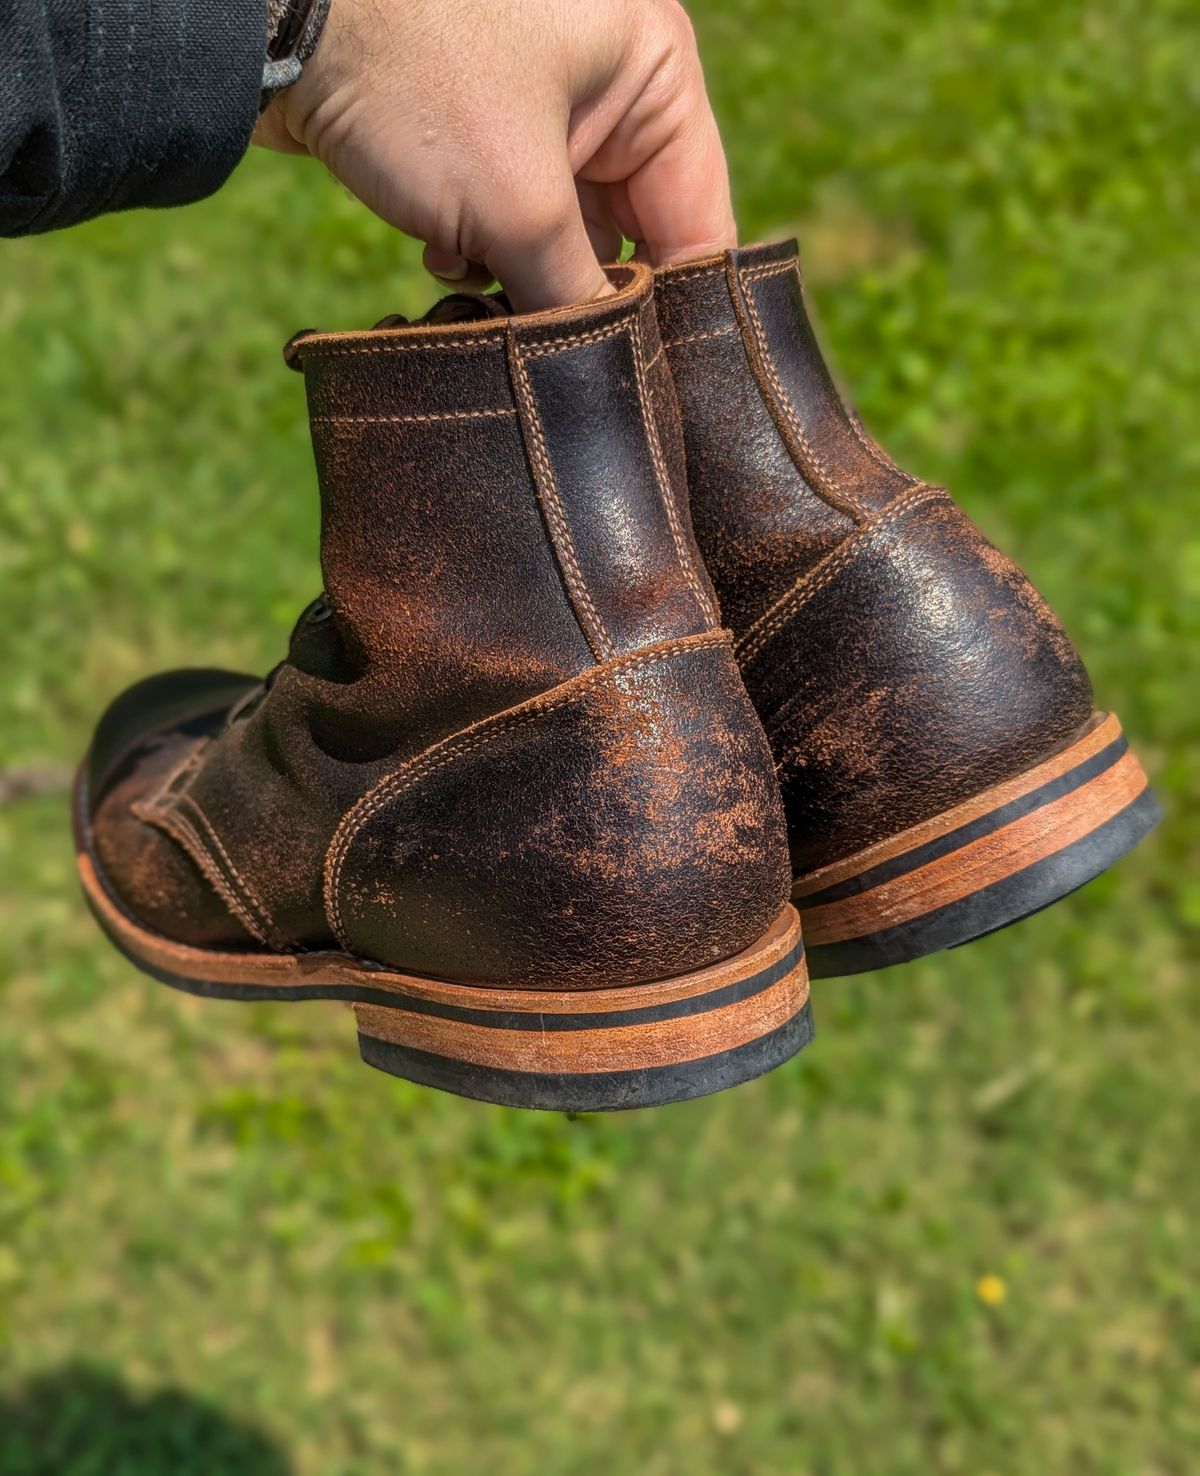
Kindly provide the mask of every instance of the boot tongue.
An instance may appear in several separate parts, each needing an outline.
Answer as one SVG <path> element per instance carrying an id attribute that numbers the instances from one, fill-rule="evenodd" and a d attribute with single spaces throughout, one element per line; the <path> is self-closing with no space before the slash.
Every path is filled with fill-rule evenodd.
<path id="1" fill-rule="evenodd" d="M 501 292 L 487 294 L 457 293 L 441 298 L 420 318 L 412 320 L 398 314 L 389 315 L 375 324 L 375 328 L 390 328 L 403 326 L 452 324 L 510 316 L 512 311 L 507 297 Z"/>

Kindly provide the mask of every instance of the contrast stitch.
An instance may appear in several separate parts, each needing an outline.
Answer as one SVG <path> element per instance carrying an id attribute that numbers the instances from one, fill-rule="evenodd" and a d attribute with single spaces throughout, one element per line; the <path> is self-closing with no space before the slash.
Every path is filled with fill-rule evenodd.
<path id="1" fill-rule="evenodd" d="M 355 345 L 305 348 L 302 341 L 296 350 L 299 359 L 333 357 L 361 354 L 401 353 L 413 351 L 438 350 L 452 352 L 470 351 L 506 343 L 507 335 L 494 335 L 454 341 L 426 340 L 417 342 L 392 340 Z"/>
<path id="2" fill-rule="evenodd" d="M 712 330 L 685 335 L 665 342 L 662 347 L 669 350 L 684 345 L 712 339 L 717 337 L 736 334 L 738 330 L 737 325 L 731 325 Z"/>
<path id="3" fill-rule="evenodd" d="M 921 479 L 909 473 L 899 466 L 878 447 L 866 433 L 861 421 L 855 412 L 850 407 L 844 406 L 853 436 L 876 464 L 885 470 L 897 474 L 912 486 L 921 485 Z"/>
<path id="4" fill-rule="evenodd" d="M 169 942 L 178 942 L 159 930 L 152 928 L 126 904 L 107 877 L 96 855 L 89 827 L 84 843 L 98 880 L 110 904 L 130 923 L 143 932 Z M 148 802 L 137 802 L 130 806 L 132 814 L 146 823 L 161 829 L 178 842 L 180 838 L 160 823 L 160 817 L 152 814 Z M 329 949 L 320 945 L 309 948 L 296 946 L 286 950 L 296 956 L 319 955 L 328 956 Z M 82 813 L 87 814 L 90 789 L 85 776 L 80 782 L 79 806 Z M 221 897 L 229 905 L 229 899 Z"/>
<path id="5" fill-rule="evenodd" d="M 268 934 L 280 936 L 271 915 L 255 891 L 233 861 L 210 820 L 193 795 L 189 793 L 178 798 L 176 808 L 186 805 L 194 821 L 199 821 L 214 846 L 228 873 L 230 880 L 239 888 L 246 903 L 256 914 Z"/>
<path id="6" fill-rule="evenodd" d="M 208 818 L 190 792 L 190 785 L 181 787 L 181 781 L 192 779 L 199 770 L 202 758 L 210 745 L 210 740 L 202 739 L 191 748 L 180 763 L 171 771 L 149 799 L 135 803 L 131 808 L 136 817 L 150 823 L 178 818 L 180 831 L 186 830 L 198 852 L 207 859 L 208 865 L 203 868 L 227 905 L 231 905 L 229 880 L 242 889 L 244 905 L 232 908 L 245 923 L 250 908 L 258 914 L 253 931 L 262 943 L 276 947 L 266 935 L 277 932 L 267 909 L 233 862 Z M 201 822 L 211 838 L 228 871 L 229 882 L 223 876 L 218 884 L 220 869 L 207 846 L 193 825 L 179 810 L 185 803 L 195 818 Z M 183 843 L 181 833 L 172 832 L 164 825 L 177 841 Z"/>
<path id="7" fill-rule="evenodd" d="M 843 511 L 848 511 L 861 522 L 869 517 L 868 511 L 859 499 L 837 480 L 804 431 L 782 385 L 770 353 L 760 315 L 752 293 L 744 289 L 743 295 L 761 362 L 776 398 L 779 409 L 789 429 L 824 485 L 813 488 L 821 494 L 835 493 L 840 499 Z M 794 264 L 788 264 L 787 271 L 795 270 Z"/>
<path id="8" fill-rule="evenodd" d="M 568 348 L 587 343 L 598 342 L 630 329 L 638 317 L 636 312 L 598 328 L 577 334 L 521 345 L 522 351 L 527 358 L 563 351 Z"/>
<path id="9" fill-rule="evenodd" d="M 680 654 L 729 644 L 729 633 L 720 629 L 651 650 L 619 658 L 587 672 L 551 693 L 544 694 L 461 733 L 441 740 L 377 783 L 346 813 L 333 837 L 326 860 L 324 894 L 325 910 L 332 932 L 346 949 L 352 949 L 341 917 L 339 892 L 342 873 L 352 844 L 369 820 L 386 804 L 439 769 L 507 733 L 571 703 L 593 687 L 618 676 L 656 664 Z"/>
<path id="10" fill-rule="evenodd" d="M 176 784 L 191 772 L 198 769 L 201 756 L 209 745 L 209 739 L 199 739 L 188 751 L 180 762 L 170 771 L 154 793 L 146 800 L 137 802 L 132 808 L 136 810 L 167 807 L 172 803 L 174 797 L 171 792 Z"/>
<path id="11" fill-rule="evenodd" d="M 591 598 L 575 549 L 560 497 L 527 369 L 515 338 L 510 344 L 510 364 L 521 405 L 534 474 L 535 489 L 550 527 L 551 536 L 562 570 L 567 589 L 581 626 L 596 657 L 602 661 L 611 656 L 615 649 Z"/>
<path id="12" fill-rule="evenodd" d="M 660 279 L 664 285 L 670 286 L 677 282 L 696 280 L 724 273 L 725 268 L 723 262 L 719 262 L 712 265 L 699 269 L 688 271 L 678 271 L 668 270 L 662 274 Z"/>
<path id="13" fill-rule="evenodd" d="M 920 479 L 906 472 L 887 457 L 866 435 L 861 422 L 853 411 L 842 404 L 853 436 L 875 463 L 885 470 L 899 475 L 911 486 L 923 485 Z M 798 259 L 753 269 L 743 273 L 743 280 L 757 280 L 794 271 L 802 294 L 805 287 Z M 752 310 L 757 318 L 757 309 Z"/>
<path id="14" fill-rule="evenodd" d="M 874 520 L 860 526 L 833 551 L 796 581 L 746 632 L 735 646 L 735 654 L 743 664 L 752 659 L 783 624 L 842 572 L 843 568 L 856 558 L 868 541 L 918 506 L 928 501 L 948 498 L 945 489 L 922 484 L 903 492 Z"/>
<path id="15" fill-rule="evenodd" d="M 136 817 L 160 829 L 178 843 L 197 864 L 229 911 L 240 921 L 253 938 L 265 947 L 271 946 L 257 921 L 233 891 L 195 830 L 182 815 L 173 810 L 156 810 L 150 805 L 136 804 L 130 808 Z"/>
<path id="16" fill-rule="evenodd" d="M 680 522 L 673 486 L 668 473 L 654 416 L 649 411 L 649 397 L 640 318 L 634 324 L 632 342 L 640 412 L 661 497 L 667 517 L 673 542 L 688 585 L 698 603 L 701 612 L 710 622 L 717 623 L 719 619 L 710 599 L 706 598 L 696 572 L 693 555 Z"/>
<path id="17" fill-rule="evenodd" d="M 743 281 L 755 281 L 779 275 L 784 275 L 794 271 L 800 277 L 798 260 L 790 259 L 783 262 L 773 263 L 742 270 L 739 274 Z"/>
<path id="18" fill-rule="evenodd" d="M 436 422 L 512 416 L 517 413 L 514 406 L 472 410 L 404 414 L 400 415 L 352 415 L 324 414 L 311 416 L 313 422 L 337 424 L 396 424 Z"/>

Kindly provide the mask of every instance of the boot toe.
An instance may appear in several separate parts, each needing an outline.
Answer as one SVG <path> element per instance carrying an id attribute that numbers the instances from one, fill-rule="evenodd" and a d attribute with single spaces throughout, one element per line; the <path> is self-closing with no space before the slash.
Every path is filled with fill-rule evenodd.
<path id="1" fill-rule="evenodd" d="M 139 817 L 137 806 L 157 791 L 198 741 L 219 731 L 231 706 L 257 686 L 257 679 L 223 671 L 187 670 L 158 675 L 134 686 L 117 698 L 100 720 L 85 768 L 88 786 L 80 822 L 85 831 L 84 842 L 107 890 L 128 914 L 157 933 L 191 946 L 250 948 L 258 945 L 232 914 L 193 861 L 170 836 Z"/>

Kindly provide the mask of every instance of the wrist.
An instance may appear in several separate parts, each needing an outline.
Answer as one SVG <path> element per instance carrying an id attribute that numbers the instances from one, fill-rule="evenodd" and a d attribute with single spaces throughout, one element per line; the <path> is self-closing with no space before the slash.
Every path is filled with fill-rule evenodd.
<path id="1" fill-rule="evenodd" d="M 304 65 L 315 50 L 322 36 L 332 0 L 266 0 L 267 18 L 267 38 L 260 111 L 264 109 L 285 89 L 291 86 L 300 78 Z"/>

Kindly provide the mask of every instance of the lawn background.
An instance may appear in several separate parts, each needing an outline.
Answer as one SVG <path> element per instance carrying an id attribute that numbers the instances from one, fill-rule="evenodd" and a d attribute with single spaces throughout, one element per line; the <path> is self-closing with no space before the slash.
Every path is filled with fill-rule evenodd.
<path id="1" fill-rule="evenodd" d="M 1187 3 L 787 3 L 699 1 L 692 7 L 730 154 L 745 239 L 799 231 L 824 333 L 864 418 L 907 467 L 951 486 L 988 534 L 1025 563 L 1080 643 L 1104 703 L 1121 712 L 1169 812 L 1154 841 L 1068 903 L 966 951 L 820 988 L 815 1047 L 767 1079 L 707 1101 L 614 1118 L 518 1114 L 437 1095 L 362 1068 L 343 1009 L 206 1004 L 154 986 L 101 945 L 75 891 L 63 782 L 104 702 L 132 679 L 173 664 L 270 667 L 299 608 L 317 591 L 315 490 L 299 380 L 283 369 L 278 348 L 298 326 L 355 327 L 429 302 L 416 248 L 375 221 L 312 163 L 252 155 L 217 198 L 183 211 L 114 217 L 56 237 L 0 245 L 0 772 L 37 782 L 0 811 L 0 1476 L 463 1476 L 929 1476 L 1186 1476 L 1200 1460 L 1200 1252 L 1197 796 L 1200 633 L 1197 11 Z"/>

